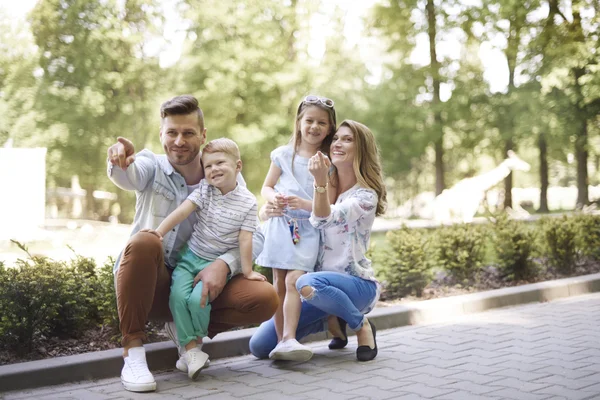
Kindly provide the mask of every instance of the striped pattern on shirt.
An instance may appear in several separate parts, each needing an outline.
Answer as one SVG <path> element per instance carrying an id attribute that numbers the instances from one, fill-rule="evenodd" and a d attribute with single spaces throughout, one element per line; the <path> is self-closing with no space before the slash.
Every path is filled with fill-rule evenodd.
<path id="1" fill-rule="evenodd" d="M 203 179 L 198 187 L 186 198 L 197 205 L 196 213 L 198 220 L 194 227 L 188 244 L 193 253 L 199 257 L 208 260 L 213 260 L 232 249 L 239 247 L 239 236 L 240 230 L 254 232 L 258 224 L 257 217 L 257 202 L 255 196 L 246 188 L 238 184 L 235 189 L 225 195 L 221 194 L 220 190 L 213 186 Z"/>

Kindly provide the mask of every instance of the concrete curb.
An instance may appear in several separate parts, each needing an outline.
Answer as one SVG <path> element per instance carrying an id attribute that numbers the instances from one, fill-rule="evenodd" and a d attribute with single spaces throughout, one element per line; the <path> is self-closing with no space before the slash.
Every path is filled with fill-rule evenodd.
<path id="1" fill-rule="evenodd" d="M 459 316 L 507 306 L 512 306 L 534 302 L 543 302 L 600 291 L 600 274 L 588 275 L 458 296 L 430 300 L 408 304 L 376 309 L 369 314 L 369 319 L 374 322 L 378 330 L 417 324 L 446 321 Z M 25 389 L 77 381 L 98 379 L 119 376 L 122 365 L 122 349 L 109 350 L 37 361 L 0 366 L 0 392 Z M 214 359 L 237 356 L 249 353 L 248 340 L 256 329 L 245 329 L 221 334 L 211 340 L 206 340 L 204 350 Z M 178 355 L 171 341 L 150 344 L 146 346 L 150 369 L 155 371 L 173 369 Z M 308 336 L 303 342 L 327 339 L 326 333 Z"/>

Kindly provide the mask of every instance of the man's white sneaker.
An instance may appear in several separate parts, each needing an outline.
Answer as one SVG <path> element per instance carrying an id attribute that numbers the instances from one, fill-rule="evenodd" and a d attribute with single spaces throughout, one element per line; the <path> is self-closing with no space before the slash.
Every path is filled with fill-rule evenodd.
<path id="1" fill-rule="evenodd" d="M 189 350 L 185 352 L 178 362 L 181 361 L 184 363 L 187 369 L 188 376 L 193 380 L 197 378 L 201 370 L 207 366 L 209 361 L 209 356 L 197 347 Z"/>
<path id="2" fill-rule="evenodd" d="M 135 347 L 128 350 L 128 357 L 124 357 L 124 366 L 121 375 L 121 380 L 123 385 L 126 390 L 134 392 L 141 392 L 156 391 L 156 383 L 153 376 L 149 370 L 147 365 L 145 349 L 142 347 Z"/>
<path id="3" fill-rule="evenodd" d="M 313 354 L 312 350 L 307 346 L 300 343 L 295 339 L 290 339 L 288 340 L 279 342 L 275 348 L 269 353 L 269 358 L 273 360 L 303 361 L 307 361 L 312 358 Z"/>

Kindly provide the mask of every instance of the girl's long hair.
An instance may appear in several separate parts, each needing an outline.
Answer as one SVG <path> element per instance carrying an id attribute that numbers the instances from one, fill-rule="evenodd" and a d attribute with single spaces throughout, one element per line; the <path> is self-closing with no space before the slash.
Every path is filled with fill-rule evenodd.
<path id="1" fill-rule="evenodd" d="M 355 155 L 353 163 L 353 169 L 357 179 L 357 183 L 362 187 L 372 188 L 378 196 L 378 201 L 376 211 L 376 216 L 382 215 L 385 211 L 387 207 L 387 193 L 383 177 L 380 154 L 374 135 L 367 126 L 352 120 L 344 120 L 338 129 L 344 126 L 348 128 L 352 131 L 355 142 Z M 337 170 L 334 168 L 331 175 L 332 185 L 337 185 Z"/>

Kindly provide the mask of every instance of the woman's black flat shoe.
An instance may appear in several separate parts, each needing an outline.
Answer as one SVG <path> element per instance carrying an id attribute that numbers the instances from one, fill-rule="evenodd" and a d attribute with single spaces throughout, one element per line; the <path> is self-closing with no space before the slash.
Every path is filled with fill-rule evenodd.
<path id="1" fill-rule="evenodd" d="M 373 335 L 374 348 L 372 350 L 368 345 L 359 346 L 356 351 L 357 361 L 368 361 L 372 360 L 376 357 L 378 352 L 376 340 L 376 328 L 374 324 L 370 321 L 368 321 L 371 327 Z"/>
<path id="2" fill-rule="evenodd" d="M 345 339 L 340 338 L 338 337 L 334 337 L 330 342 L 328 346 L 331 350 L 338 349 L 343 349 L 348 343 L 348 337 L 346 333 L 346 329 L 347 323 L 346 321 L 338 317 L 337 318 L 338 322 L 340 326 L 341 330 L 344 334 L 345 335 Z"/>

